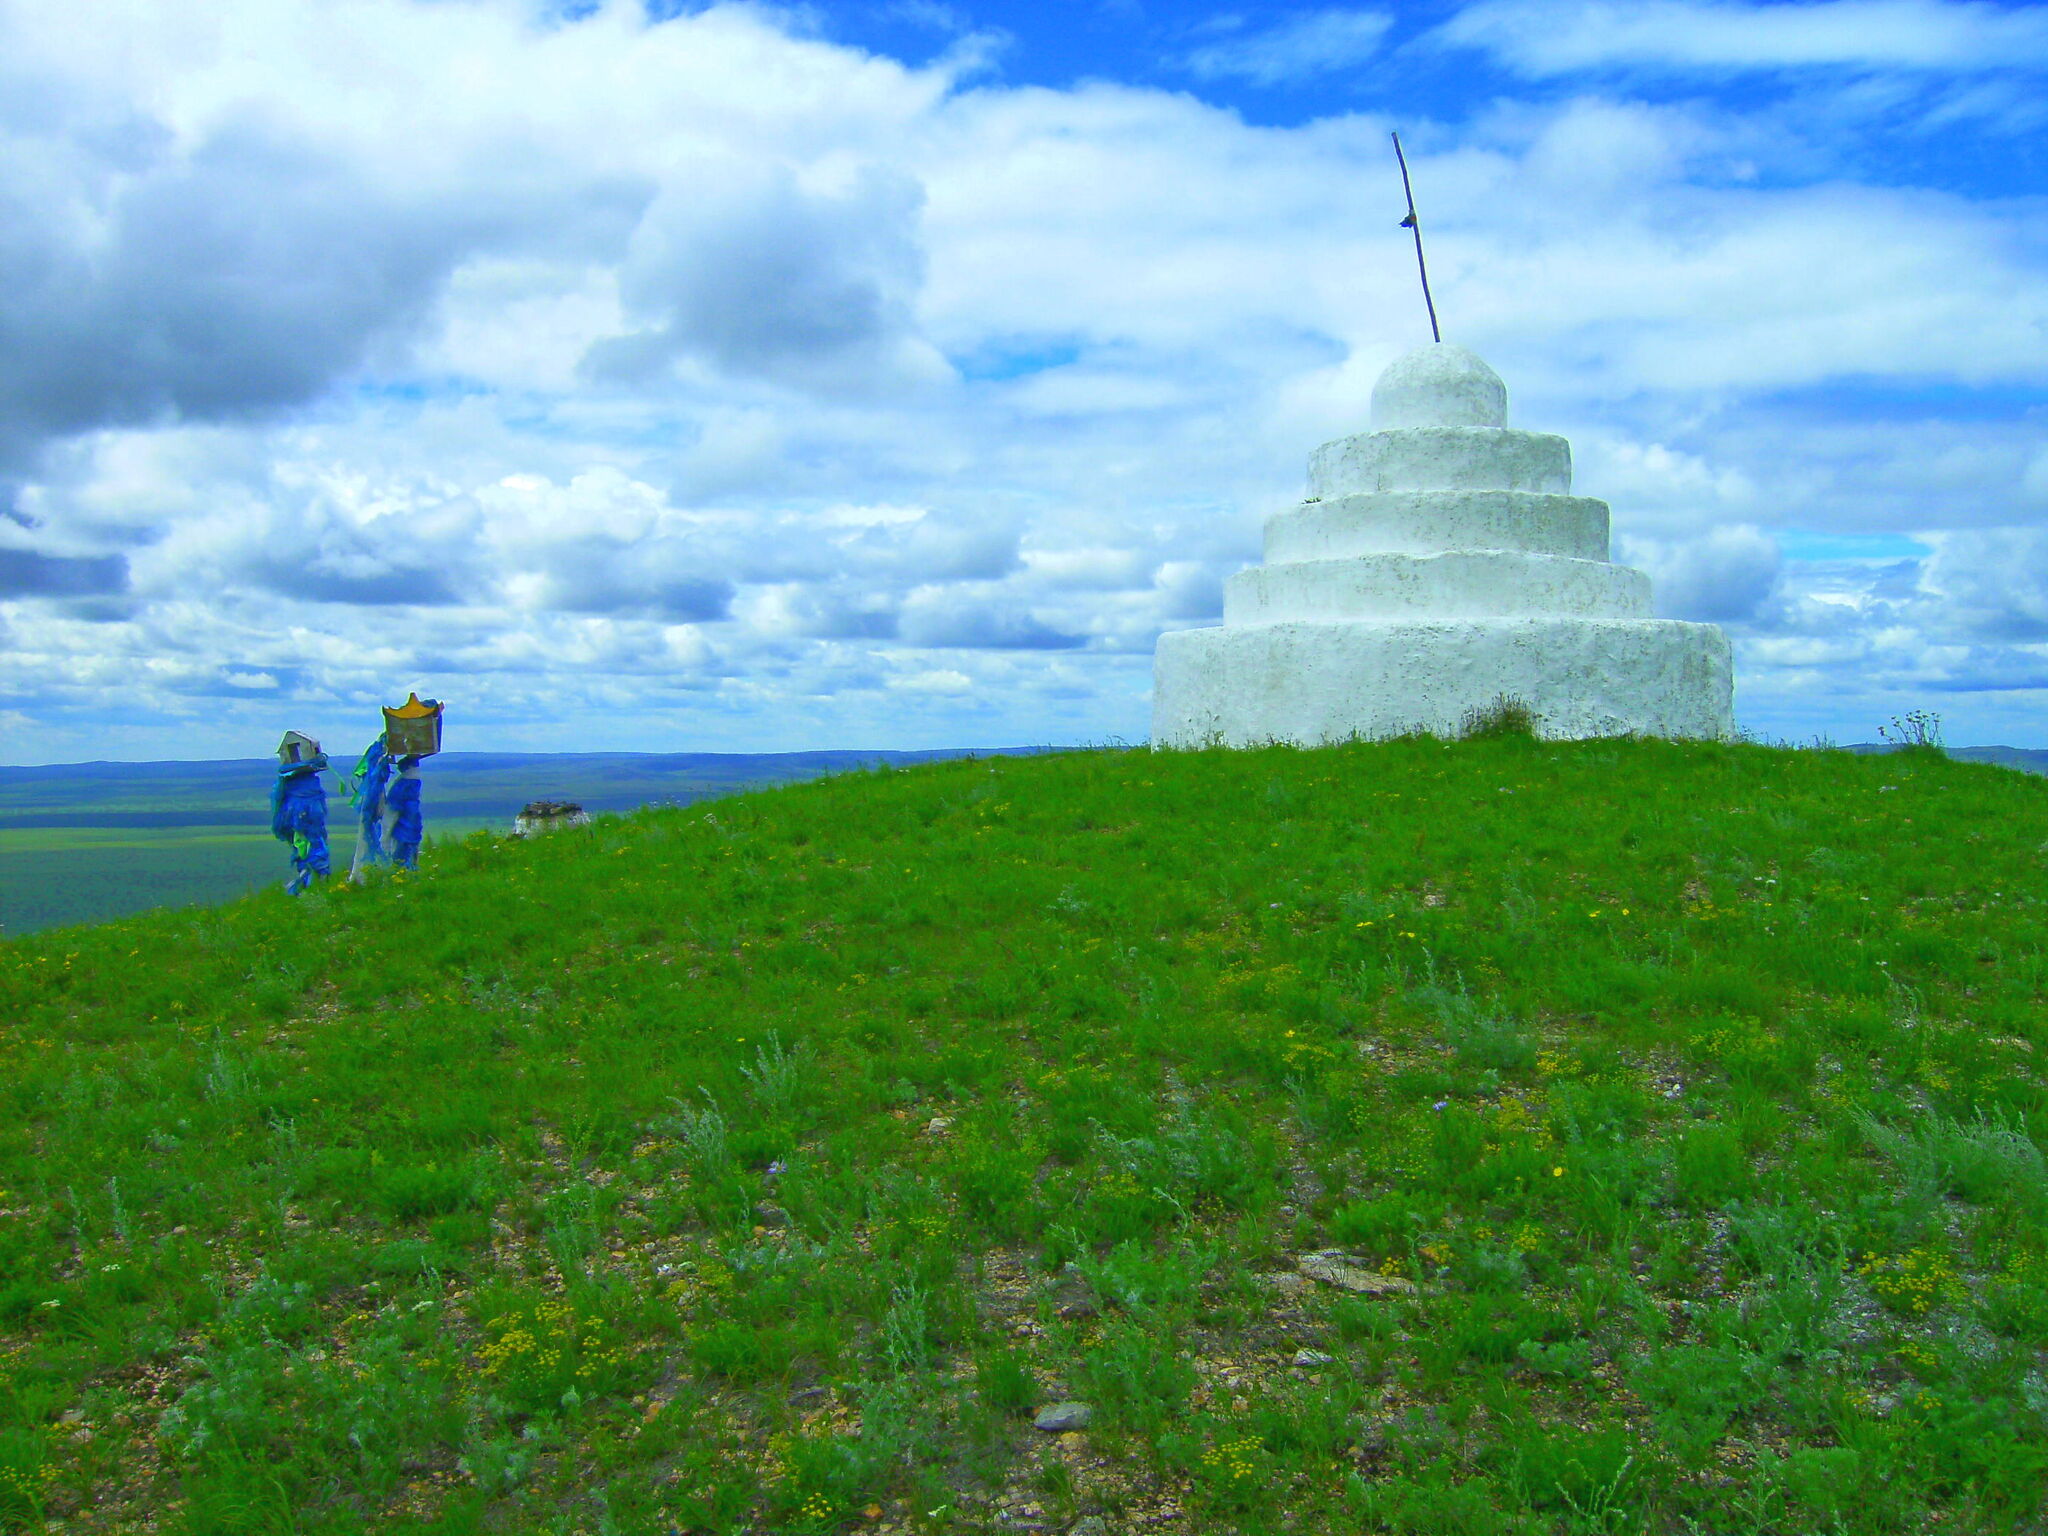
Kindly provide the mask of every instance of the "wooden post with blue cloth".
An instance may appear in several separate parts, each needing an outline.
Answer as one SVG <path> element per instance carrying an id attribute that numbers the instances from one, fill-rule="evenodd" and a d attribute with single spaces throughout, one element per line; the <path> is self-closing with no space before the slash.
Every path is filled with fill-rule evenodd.
<path id="1" fill-rule="evenodd" d="M 366 750 L 345 786 L 358 813 L 359 830 L 350 877 L 351 883 L 364 884 L 370 864 L 389 862 L 401 868 L 415 869 L 424 835 L 419 762 L 441 750 L 442 702 L 422 699 L 413 691 L 403 705 L 383 707 L 385 729 Z"/>
<path id="2" fill-rule="evenodd" d="M 271 796 L 273 835 L 291 846 L 293 875 L 284 889 L 293 896 L 307 889 L 316 876 L 323 879 L 330 873 L 325 791 L 318 775 L 330 765 L 317 740 L 296 731 L 286 731 L 277 749 L 279 765 Z"/>

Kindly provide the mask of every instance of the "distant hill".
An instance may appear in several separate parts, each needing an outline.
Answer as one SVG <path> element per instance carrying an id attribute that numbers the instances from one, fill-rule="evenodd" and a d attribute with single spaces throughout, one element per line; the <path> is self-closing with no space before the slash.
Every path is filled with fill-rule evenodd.
<path id="1" fill-rule="evenodd" d="M 270 836 L 268 799 L 276 763 L 268 758 L 203 762 L 96 763 L 0 768 L 0 934 L 15 936 L 56 926 L 100 921 L 153 908 L 225 901 L 284 879 L 287 855 Z M 482 827 L 507 832 L 522 805 L 538 799 L 577 801 L 594 814 L 672 805 L 854 770 L 902 767 L 965 756 L 1016 756 L 1030 748 L 963 748 L 920 751 L 826 751 L 750 754 L 573 754 L 451 753 L 432 759 L 424 770 L 424 798 L 429 838 L 459 837 Z M 349 808 L 337 793 L 338 771 L 326 778 L 335 859 L 345 867 L 355 837 Z"/>
<path id="2" fill-rule="evenodd" d="M 2015 748 L 2007 746 L 1945 748 L 1947 756 L 1958 761 L 1998 765 L 2036 774 L 2048 774 L 2048 750 Z M 1896 744 L 1880 742 L 1852 744 L 1839 749 L 1858 754 L 1883 754 L 1900 750 Z"/>
<path id="3" fill-rule="evenodd" d="M 1033 749 L 1009 747 L 887 751 L 842 750 L 754 754 L 692 753 L 448 753 L 429 760 L 423 771 L 428 822 L 441 819 L 508 826 L 523 804 L 534 799 L 576 800 L 592 813 L 622 812 L 650 804 L 685 804 L 705 797 L 868 767 L 896 767 L 963 756 L 1018 755 Z M 97 763 L 0 768 L 0 829 L 64 827 L 134 828 L 248 825 L 267 830 L 274 759 Z M 338 759 L 327 780 L 331 796 L 341 770 L 354 761 Z"/>

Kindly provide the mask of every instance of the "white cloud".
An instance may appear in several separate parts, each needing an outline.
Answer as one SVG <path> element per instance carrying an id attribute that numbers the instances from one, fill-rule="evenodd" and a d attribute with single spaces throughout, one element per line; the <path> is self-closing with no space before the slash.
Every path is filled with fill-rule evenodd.
<path id="1" fill-rule="evenodd" d="M 1290 14 L 1273 26 L 1236 31 L 1191 49 L 1183 60 L 1184 67 L 1200 78 L 1236 77 L 1265 87 L 1354 67 L 1377 54 L 1394 18 L 1383 13 L 1344 8 L 1327 8 Z"/>
<path id="2" fill-rule="evenodd" d="M 2048 63 L 2048 11 L 2032 6 L 2009 9 L 1981 0 L 1803 0 L 1799 3 L 1738 4 L 1703 0 L 1586 0 L 1564 5 L 1550 0 L 1477 0 L 1444 24 L 1435 35 L 1444 43 L 1485 48 L 1513 68 L 1538 76 L 1606 67 L 1655 67 L 1689 69 L 1769 69 L 1825 66 L 1921 70 L 1996 69 Z"/>
<path id="3" fill-rule="evenodd" d="M 1699 538 L 1669 543 L 1641 540 L 1624 541 L 1617 557 L 1651 575 L 1656 614 L 1661 617 L 1725 624 L 1752 620 L 1776 592 L 1782 564 L 1777 541 L 1752 525 L 1727 525 L 1714 528 Z"/>
<path id="4" fill-rule="evenodd" d="M 973 682 L 966 674 L 951 668 L 921 671 L 892 679 L 891 686 L 903 692 L 951 695 L 961 695 L 973 691 Z"/>
<path id="5" fill-rule="evenodd" d="M 1923 576 L 1923 588 L 1942 600 L 1952 626 L 1973 639 L 2034 645 L 2048 640 L 2048 531 L 2040 528 L 1999 528 L 1930 534 L 1934 550 Z"/>

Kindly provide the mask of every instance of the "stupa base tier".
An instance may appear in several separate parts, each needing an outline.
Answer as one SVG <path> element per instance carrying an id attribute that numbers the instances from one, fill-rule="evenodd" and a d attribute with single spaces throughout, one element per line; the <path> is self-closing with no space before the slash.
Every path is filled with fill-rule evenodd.
<path id="1" fill-rule="evenodd" d="M 1421 732 L 1453 737 L 1471 713 L 1506 695 L 1529 706 L 1539 736 L 1552 739 L 1639 735 L 1673 738 L 1726 738 L 1733 734 L 1731 653 L 1718 626 L 1669 621 L 1602 622 L 1561 618 L 1396 624 L 1308 621 L 1181 631 L 1161 635 L 1156 655 L 1152 742 L 1155 747 L 1252 746 L 1275 742 L 1316 745 Z"/>

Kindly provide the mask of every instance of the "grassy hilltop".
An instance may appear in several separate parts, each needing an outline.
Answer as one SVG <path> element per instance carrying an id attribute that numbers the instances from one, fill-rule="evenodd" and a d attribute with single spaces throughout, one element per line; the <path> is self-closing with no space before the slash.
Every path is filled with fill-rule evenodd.
<path id="1" fill-rule="evenodd" d="M 480 835 L 433 848 L 420 874 L 292 902 L 279 895 L 0 942 L 0 1530 L 243 1532 L 884 1532 L 1083 1531 L 1744 1533 L 2040 1531 L 2048 1485 L 2048 1010 L 2048 782 L 1917 752 L 1888 757 L 1646 742 L 1550 745 L 1514 738 L 1237 753 L 1105 753 L 940 763 L 645 813 L 523 845 Z M 1093 1411 L 1084 1429 L 1036 1429 L 1034 1414 L 1069 1400 Z"/>

